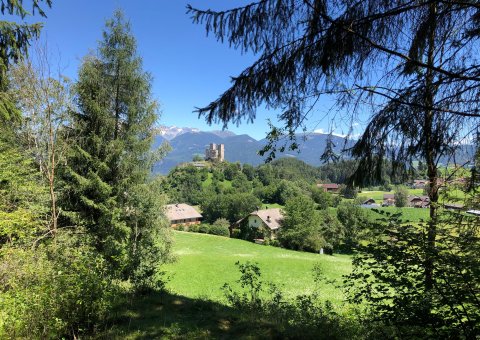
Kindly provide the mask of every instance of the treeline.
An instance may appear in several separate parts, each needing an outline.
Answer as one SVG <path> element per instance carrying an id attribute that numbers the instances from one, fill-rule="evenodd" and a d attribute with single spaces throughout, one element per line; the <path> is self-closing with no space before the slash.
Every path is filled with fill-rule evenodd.
<path id="1" fill-rule="evenodd" d="M 151 151 L 153 128 L 158 118 L 157 104 L 151 97 L 151 76 L 142 69 L 142 60 L 136 52 L 136 43 L 128 24 L 121 12 L 117 12 L 107 23 L 97 50 L 83 58 L 76 83 L 50 71 L 54 68 L 46 50 L 38 47 L 35 57 L 8 69 L 2 100 L 8 98 L 9 106 L 3 105 L 0 117 L 0 338 L 76 338 L 85 333 L 93 332 L 104 324 L 118 298 L 125 292 L 140 293 L 161 289 L 164 282 L 160 266 L 170 259 L 170 241 L 168 224 L 161 212 L 165 199 L 155 178 L 151 178 L 151 168 L 161 155 L 161 151 Z"/>

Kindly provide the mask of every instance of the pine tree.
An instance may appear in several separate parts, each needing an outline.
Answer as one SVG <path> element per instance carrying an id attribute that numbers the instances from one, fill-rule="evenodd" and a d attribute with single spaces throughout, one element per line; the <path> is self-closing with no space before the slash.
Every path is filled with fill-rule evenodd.
<path id="1" fill-rule="evenodd" d="M 0 119 L 8 120 L 18 115 L 18 111 L 13 100 L 7 91 L 8 85 L 8 77 L 7 72 L 11 64 L 20 61 L 27 53 L 31 40 L 37 38 L 43 25 L 40 23 L 21 23 L 3 20 L 0 20 Z M 16 15 L 22 20 L 31 15 L 22 0 L 2 0 L 0 8 L 1 15 Z M 41 6 L 40 3 L 44 1 L 49 8 L 53 2 L 50 0 L 32 0 L 31 4 L 33 15 L 37 13 L 43 17 L 47 17 Z"/>
<path id="2" fill-rule="evenodd" d="M 122 274 L 124 278 L 130 278 L 138 272 L 138 268 L 146 264 L 139 259 L 139 250 L 145 245 L 149 250 L 142 250 L 143 254 L 150 252 L 153 259 L 148 269 L 142 269 L 142 275 L 151 277 L 156 275 L 158 264 L 164 257 L 165 252 L 155 239 L 159 233 L 153 229 L 162 227 L 161 208 L 152 209 L 152 192 L 148 192 L 146 184 L 155 158 L 150 152 L 153 139 L 153 126 L 157 118 L 157 103 L 151 99 L 151 76 L 142 70 L 142 61 L 136 51 L 136 42 L 122 13 L 117 11 L 112 19 L 107 21 L 102 41 L 99 46 L 97 55 L 91 55 L 85 58 L 80 69 L 77 90 L 77 101 L 79 110 L 74 115 L 73 129 L 77 140 L 72 148 L 65 177 L 66 186 L 65 194 L 66 204 L 64 208 L 72 222 L 83 224 L 96 240 L 96 247 L 110 261 L 116 274 Z M 138 191 L 143 191 L 144 201 Z M 139 282 L 140 278 L 133 278 Z"/>

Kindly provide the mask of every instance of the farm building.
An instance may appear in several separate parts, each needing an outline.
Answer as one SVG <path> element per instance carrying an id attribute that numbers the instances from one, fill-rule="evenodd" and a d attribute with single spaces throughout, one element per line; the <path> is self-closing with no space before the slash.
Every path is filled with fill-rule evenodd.
<path id="1" fill-rule="evenodd" d="M 165 214 L 170 222 L 172 227 L 175 227 L 179 225 L 185 225 L 200 224 L 201 220 L 203 216 L 195 210 L 195 208 L 189 205 L 181 203 L 183 204 L 174 204 L 166 205 L 166 209 Z"/>
<path id="2" fill-rule="evenodd" d="M 394 206 L 395 204 L 395 199 L 394 194 L 384 194 L 383 197 L 383 206 Z"/>
<path id="3" fill-rule="evenodd" d="M 283 219 L 282 211 L 278 208 L 271 208 L 269 209 L 257 210 L 251 213 L 247 216 L 241 219 L 230 226 L 231 234 L 235 229 L 247 227 L 255 231 L 253 238 L 260 239 L 276 239 L 278 231 L 281 227 L 281 223 Z"/>
<path id="4" fill-rule="evenodd" d="M 340 188 L 338 184 L 332 183 L 327 183 L 323 184 L 317 184 L 318 189 L 319 188 L 324 188 L 322 189 L 326 192 L 333 193 L 338 193 Z"/>

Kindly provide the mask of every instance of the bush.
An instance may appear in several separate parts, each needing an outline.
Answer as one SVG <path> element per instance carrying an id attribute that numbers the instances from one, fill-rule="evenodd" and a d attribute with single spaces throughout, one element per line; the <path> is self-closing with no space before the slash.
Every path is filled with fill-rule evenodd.
<path id="1" fill-rule="evenodd" d="M 241 230 L 239 229 L 233 229 L 232 231 L 231 238 L 237 238 L 237 239 L 241 238 Z"/>
<path id="2" fill-rule="evenodd" d="M 180 226 L 177 226 L 176 230 L 180 231 L 184 231 L 186 230 L 186 226 L 182 224 L 178 225 Z"/>
<path id="3" fill-rule="evenodd" d="M 70 240 L 62 239 L 57 235 L 57 244 L 45 245 L 33 250 L 28 250 L 4 247 L 0 254 L 0 338 L 73 338 L 82 333 L 94 331 L 107 317 L 113 305 L 116 291 L 108 276 L 107 263 L 91 247 L 76 241 L 73 235 L 69 235 Z"/>
<path id="4" fill-rule="evenodd" d="M 210 225 L 206 224 L 200 224 L 199 228 L 198 229 L 198 233 L 201 233 L 208 234 L 210 229 Z"/>
<path id="5" fill-rule="evenodd" d="M 197 224 L 192 224 L 194 225 L 190 225 L 188 229 L 189 232 L 199 232 L 199 225 Z"/>
<path id="6" fill-rule="evenodd" d="M 230 235 L 229 228 L 224 226 L 218 225 L 212 225 L 209 230 L 209 233 L 215 235 L 229 237 Z"/>
<path id="7" fill-rule="evenodd" d="M 270 239 L 270 244 L 268 245 L 275 247 L 281 247 L 281 245 L 279 241 L 275 239 L 271 240 Z"/>
<path id="8" fill-rule="evenodd" d="M 276 338 L 295 339 L 301 335 L 301 339 L 354 339 L 369 338 L 368 332 L 372 332 L 371 328 L 366 330 L 360 320 L 353 315 L 346 317 L 340 314 L 329 301 L 321 302 L 317 294 L 299 295 L 292 299 L 285 299 L 283 292 L 275 285 L 261 280 L 261 271 L 257 263 L 246 262 L 244 265 L 237 262 L 241 275 L 238 281 L 242 289 L 235 289 L 227 283 L 222 287 L 229 305 L 242 311 L 242 317 L 249 318 L 251 325 L 255 324 L 259 319 L 266 320 L 273 325 L 276 332 Z"/>

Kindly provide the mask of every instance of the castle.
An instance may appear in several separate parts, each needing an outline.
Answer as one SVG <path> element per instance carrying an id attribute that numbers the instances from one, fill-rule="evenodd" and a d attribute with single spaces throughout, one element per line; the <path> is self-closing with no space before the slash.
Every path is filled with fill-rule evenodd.
<path id="1" fill-rule="evenodd" d="M 217 144 L 211 143 L 207 149 L 205 151 L 205 158 L 206 160 L 217 161 L 221 162 L 224 161 L 224 151 L 225 149 L 224 144 Z"/>

